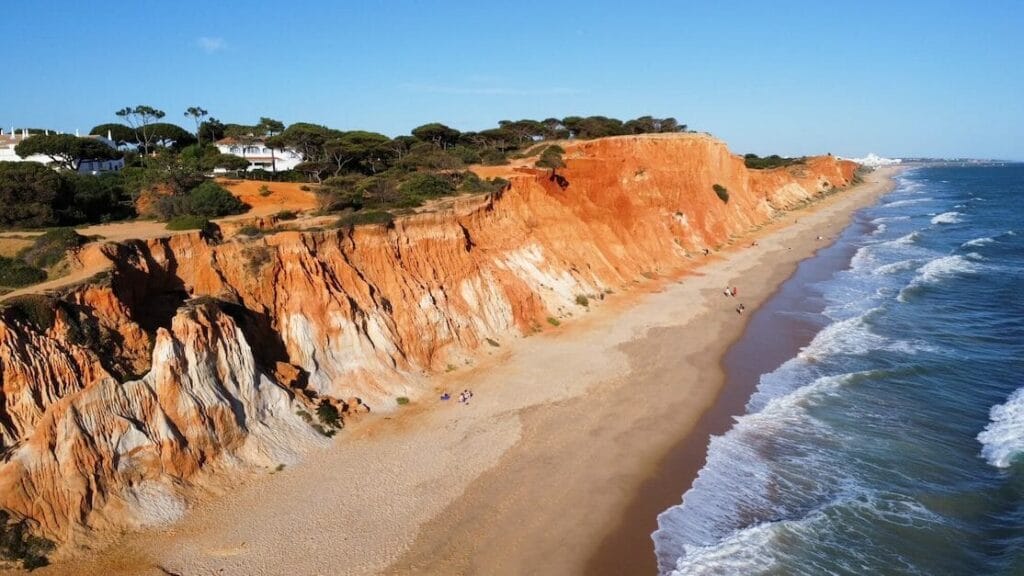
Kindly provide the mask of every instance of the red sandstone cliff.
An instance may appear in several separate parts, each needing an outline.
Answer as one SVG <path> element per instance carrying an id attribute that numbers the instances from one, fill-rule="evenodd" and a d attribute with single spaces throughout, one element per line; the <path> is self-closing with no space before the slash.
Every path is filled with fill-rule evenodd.
<path id="1" fill-rule="evenodd" d="M 234 470 L 294 461 L 309 445 L 327 441 L 300 416 L 325 398 L 345 410 L 392 408 L 396 397 L 419 395 L 419 375 L 466 359 L 485 340 L 519 337 L 574 309 L 574 297 L 624 289 L 641 277 L 678 271 L 706 247 L 714 248 L 833 187 L 849 185 L 856 165 L 829 157 L 812 158 L 803 166 L 752 172 L 719 141 L 698 134 L 610 138 L 567 145 L 564 190 L 543 171 L 520 169 L 510 176 L 511 186 L 497 197 L 459 200 L 453 209 L 401 218 L 392 225 L 314 232 L 287 232 L 261 238 L 216 242 L 196 234 L 94 247 L 112 266 L 103 278 L 55 296 L 52 317 L 8 309 L 0 317 L 0 450 L 0 507 L 31 521 L 42 535 L 67 543 L 88 528 L 127 528 L 171 520 L 182 512 L 192 491 L 211 477 Z M 728 188 L 729 202 L 723 202 L 712 190 L 714 183 Z"/>

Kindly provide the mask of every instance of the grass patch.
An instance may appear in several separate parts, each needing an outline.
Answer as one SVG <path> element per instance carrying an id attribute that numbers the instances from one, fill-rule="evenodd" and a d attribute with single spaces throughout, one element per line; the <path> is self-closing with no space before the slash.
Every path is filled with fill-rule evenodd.
<path id="1" fill-rule="evenodd" d="M 547 322 L 552 326 L 556 327 L 560 326 L 561 322 L 556 318 L 550 316 L 548 317 L 547 318 Z"/>

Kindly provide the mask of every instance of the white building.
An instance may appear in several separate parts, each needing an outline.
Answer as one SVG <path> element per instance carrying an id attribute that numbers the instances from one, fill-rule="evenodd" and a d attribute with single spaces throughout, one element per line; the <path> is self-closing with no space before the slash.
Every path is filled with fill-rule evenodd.
<path id="1" fill-rule="evenodd" d="M 239 156 L 249 161 L 248 171 L 258 170 L 275 171 L 279 172 L 293 169 L 304 160 L 302 154 L 292 149 L 279 149 L 269 148 L 263 140 L 256 139 L 243 142 L 237 138 L 228 137 L 217 141 L 215 145 L 221 153 Z M 220 173 L 226 172 L 226 170 L 219 168 L 214 171 Z"/>
<path id="2" fill-rule="evenodd" d="M 17 134 L 13 128 L 7 134 L 0 128 L 0 161 L 17 162 L 35 162 L 47 165 L 52 164 L 52 159 L 45 155 L 38 154 L 22 158 L 16 153 L 15 148 L 20 142 L 33 136 L 26 129 Z M 82 174 L 97 174 L 102 172 L 119 171 L 124 167 L 124 157 L 112 160 L 94 160 L 86 159 L 81 161 L 77 171 Z M 117 149 L 116 143 L 111 139 L 109 132 L 107 137 L 89 135 L 85 137 L 100 141 L 112 148 Z"/>

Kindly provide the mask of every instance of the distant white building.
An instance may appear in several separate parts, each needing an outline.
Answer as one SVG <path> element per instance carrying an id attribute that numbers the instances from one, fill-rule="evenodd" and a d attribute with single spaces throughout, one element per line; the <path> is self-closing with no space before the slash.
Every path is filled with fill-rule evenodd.
<path id="1" fill-rule="evenodd" d="M 868 155 L 862 158 L 841 158 L 845 160 L 849 160 L 868 167 L 874 168 L 884 166 L 888 166 L 901 164 L 902 160 L 900 159 L 893 159 L 881 157 L 873 153 L 869 153 Z"/>
<path id="2" fill-rule="evenodd" d="M 17 162 L 35 162 L 47 165 L 52 164 L 52 159 L 45 155 L 37 154 L 23 158 L 17 155 L 15 148 L 20 142 L 33 136 L 25 130 L 17 134 L 13 128 L 7 134 L 0 128 L 0 161 Z M 81 161 L 77 171 L 82 174 L 96 174 L 104 172 L 120 171 L 124 166 L 124 157 L 112 160 L 92 160 L 86 159 Z M 85 137 L 100 141 L 112 148 L 117 149 L 116 143 L 110 137 L 109 132 L 107 137 L 89 135 Z"/>
<path id="3" fill-rule="evenodd" d="M 239 156 L 249 161 L 248 171 L 259 170 L 274 171 L 278 172 L 292 170 L 304 160 L 302 154 L 292 149 L 276 149 L 268 147 L 263 140 L 256 139 L 243 142 L 235 138 L 228 137 L 217 141 L 215 145 L 221 153 Z M 215 172 L 223 173 L 227 171 L 219 167 Z"/>

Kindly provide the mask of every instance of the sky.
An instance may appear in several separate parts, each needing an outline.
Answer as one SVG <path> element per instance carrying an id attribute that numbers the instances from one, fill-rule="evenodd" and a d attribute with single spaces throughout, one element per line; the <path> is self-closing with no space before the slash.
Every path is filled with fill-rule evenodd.
<path id="1" fill-rule="evenodd" d="M 252 124 L 261 116 L 397 135 L 437 120 L 461 130 L 484 130 L 504 119 L 602 115 L 625 119 L 643 115 L 672 116 L 692 129 L 713 133 L 738 153 L 919 156 L 1024 159 L 1024 2 L 1012 1 L 764 2 L 614 1 L 372 1 L 282 0 L 210 1 L 8 0 L 0 17 L 3 46 L 0 127 L 25 126 L 87 132 L 94 125 L 116 121 L 115 110 L 144 103 L 168 112 L 164 120 L 195 128 L 183 114 L 188 106 L 201 106 L 223 122 Z"/>

